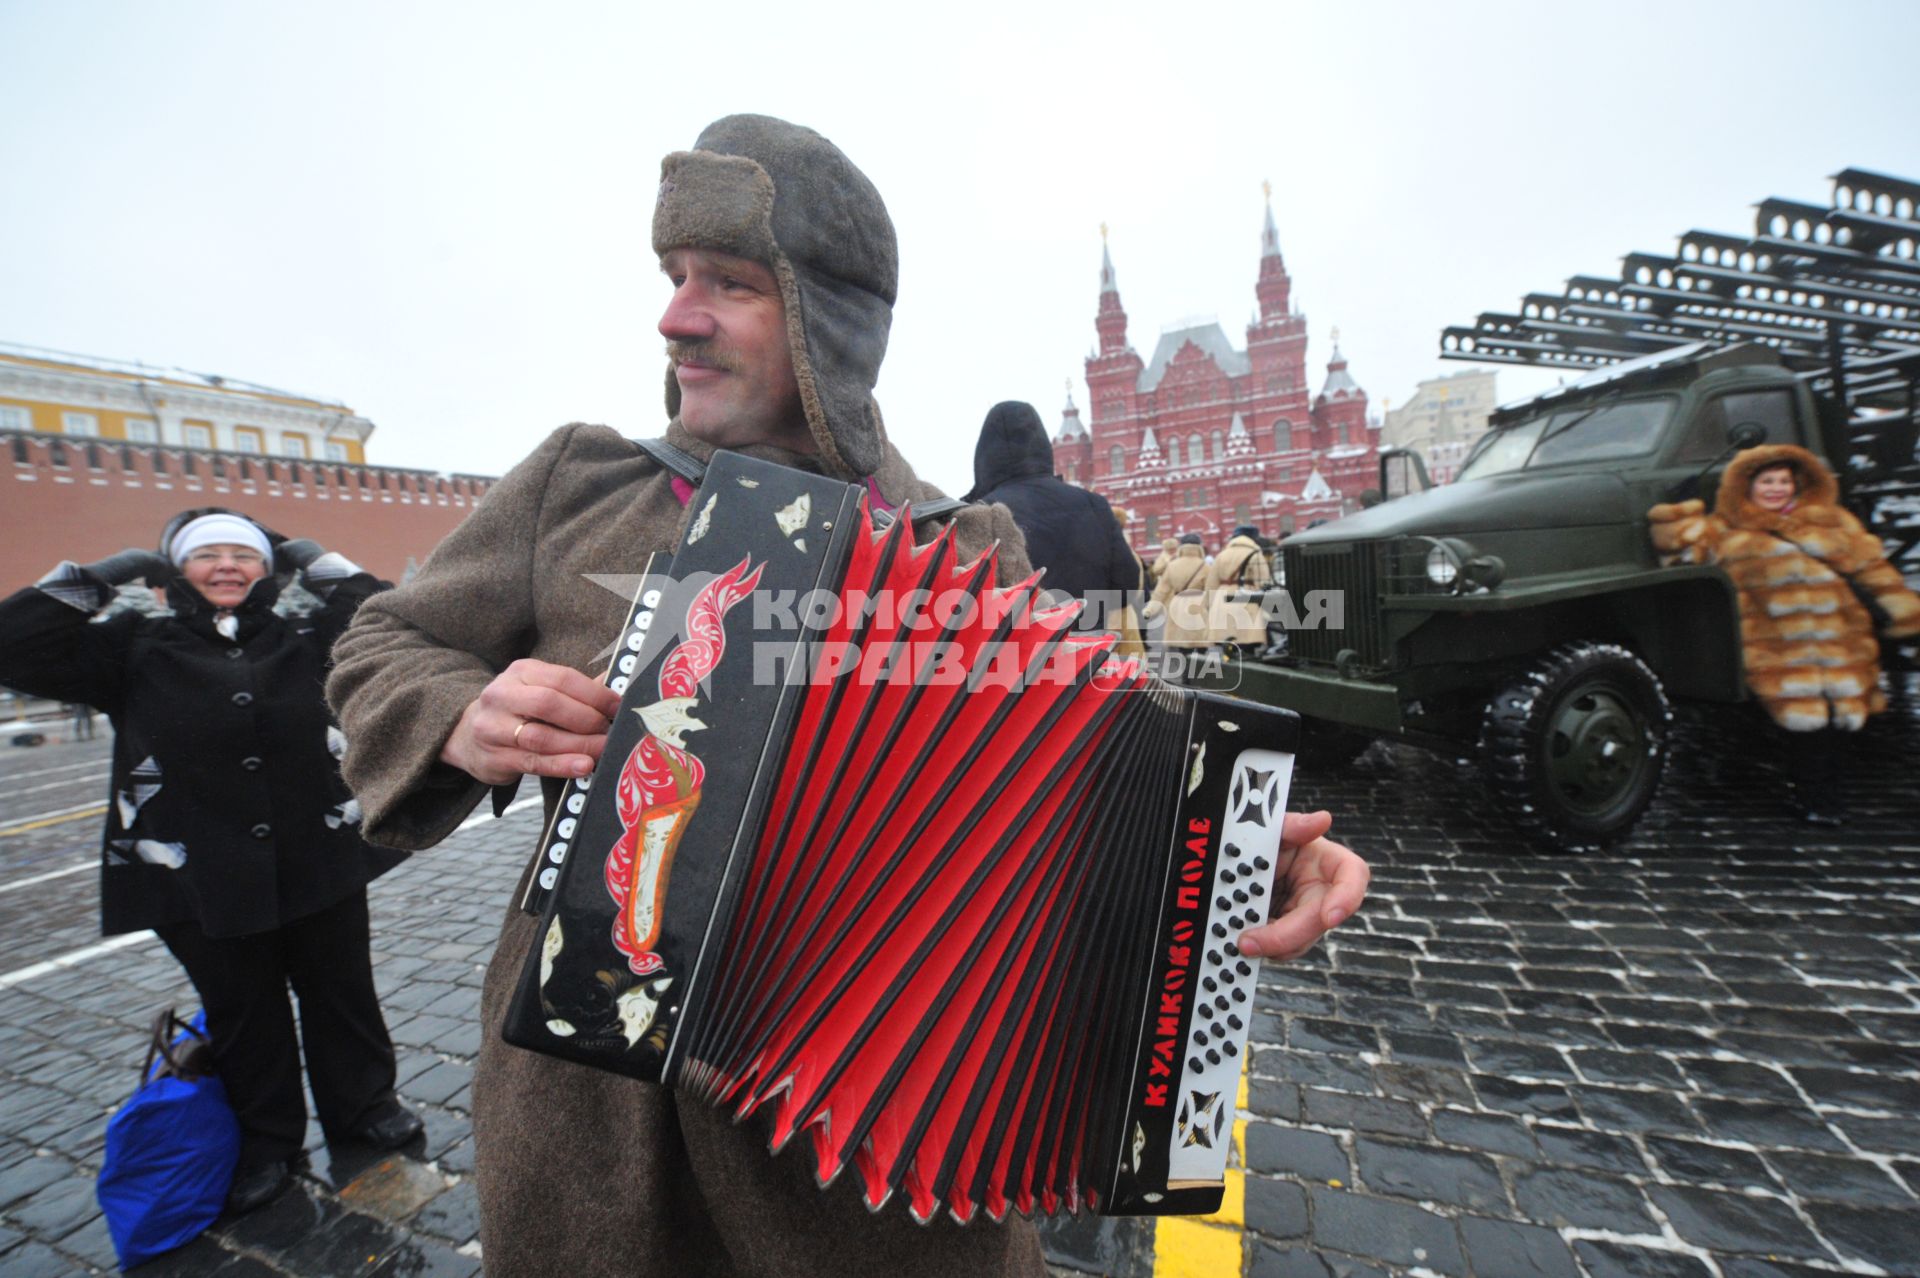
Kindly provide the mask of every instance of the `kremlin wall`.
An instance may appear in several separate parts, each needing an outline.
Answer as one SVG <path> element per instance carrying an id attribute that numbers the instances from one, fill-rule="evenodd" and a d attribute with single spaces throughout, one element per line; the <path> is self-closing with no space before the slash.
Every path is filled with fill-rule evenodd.
<path id="1" fill-rule="evenodd" d="M 166 520 L 185 508 L 212 505 L 234 508 L 289 536 L 310 537 L 390 580 L 400 581 L 478 503 L 492 479 L 366 464 L 365 446 L 374 424 L 340 404 L 224 378 L 18 347 L 0 346 L 0 514 L 0 591 L 8 592 L 35 581 L 62 558 L 85 562 L 127 547 L 153 547 Z"/>

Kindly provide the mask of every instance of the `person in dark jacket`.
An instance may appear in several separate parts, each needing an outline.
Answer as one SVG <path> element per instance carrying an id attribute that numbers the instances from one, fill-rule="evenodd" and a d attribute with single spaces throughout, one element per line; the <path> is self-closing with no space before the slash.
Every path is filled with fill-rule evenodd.
<path id="1" fill-rule="evenodd" d="M 298 996 L 309 1079 L 325 1133 L 392 1149 L 415 1137 L 422 1123 L 395 1100 L 395 1057 L 372 982 L 366 884 L 404 858 L 361 839 L 359 809 L 337 768 L 345 743 L 323 700 L 329 651 L 362 602 L 387 584 L 310 541 L 287 541 L 234 511 L 206 508 L 185 512 L 167 525 L 159 554 L 131 549 L 84 566 L 65 560 L 37 584 L 0 601 L 0 681 L 39 695 L 92 706 L 106 713 L 115 733 L 102 863 L 103 932 L 155 931 L 185 968 L 204 1004 L 220 1077 L 240 1123 L 243 1144 L 227 1206 L 241 1212 L 270 1202 L 285 1186 L 304 1142 L 306 1116 L 289 983 Z M 163 589 L 172 614 L 154 617 L 129 609 L 98 618 L 118 586 L 138 578 Z M 296 576 L 319 609 L 304 614 L 276 604 Z"/>
<path id="2" fill-rule="evenodd" d="M 1047 570 L 1043 584 L 1048 590 L 1068 593 L 1089 603 L 1085 623 L 1094 628 L 1117 629 L 1123 607 L 1138 604 L 1142 570 L 1105 498 L 1056 477 L 1052 447 L 1038 412 L 1028 402 L 1008 401 L 993 406 L 982 425 L 974 460 L 975 482 L 967 500 L 1006 505 L 1024 536 L 1032 565 Z"/>

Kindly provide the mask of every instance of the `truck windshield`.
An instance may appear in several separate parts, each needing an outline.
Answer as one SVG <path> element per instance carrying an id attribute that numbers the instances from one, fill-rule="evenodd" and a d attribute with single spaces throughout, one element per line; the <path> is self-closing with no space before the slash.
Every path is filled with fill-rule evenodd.
<path id="1" fill-rule="evenodd" d="M 1650 452 L 1657 444 L 1674 409 L 1674 397 L 1659 397 L 1595 406 L 1569 407 L 1491 432 L 1481 440 L 1456 477 L 1456 482 L 1512 472 L 1516 470 L 1631 456 Z"/>

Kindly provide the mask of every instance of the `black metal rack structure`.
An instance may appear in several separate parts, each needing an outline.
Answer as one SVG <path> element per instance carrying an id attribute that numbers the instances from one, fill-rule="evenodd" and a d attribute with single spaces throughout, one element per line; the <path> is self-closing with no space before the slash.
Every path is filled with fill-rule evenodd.
<path id="1" fill-rule="evenodd" d="M 1449 326 L 1441 334 L 1442 358 L 1586 370 L 1695 341 L 1763 343 L 1777 351 L 1785 365 L 1810 384 L 1826 415 L 1821 425 L 1829 456 L 1837 460 L 1846 500 L 1888 544 L 1889 553 L 1912 573 L 1920 556 L 1920 323 L 1920 182 L 1848 168 L 1834 175 L 1830 208 L 1776 197 L 1759 203 L 1751 237 L 1695 230 L 1682 234 L 1672 256 L 1636 251 L 1625 256 L 1619 279 L 1573 276 L 1559 295 L 1529 293 L 1516 313 L 1485 312 L 1470 326 Z"/>

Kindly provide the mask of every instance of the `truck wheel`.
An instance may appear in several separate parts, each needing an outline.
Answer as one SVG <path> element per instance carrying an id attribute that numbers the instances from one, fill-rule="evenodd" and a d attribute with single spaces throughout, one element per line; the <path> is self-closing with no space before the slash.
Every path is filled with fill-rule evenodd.
<path id="1" fill-rule="evenodd" d="M 1656 675 L 1629 650 L 1614 644 L 1576 641 L 1550 651 L 1523 676 L 1496 695 L 1486 708 L 1479 740 L 1484 770 L 1494 800 L 1523 831 L 1563 851 L 1584 851 L 1613 843 L 1628 833 L 1655 795 L 1665 762 L 1671 710 Z"/>
<path id="2" fill-rule="evenodd" d="M 1374 739 L 1369 735 L 1334 723 L 1303 717 L 1301 723 L 1300 756 L 1302 766 L 1312 771 L 1343 767 L 1357 759 Z"/>

